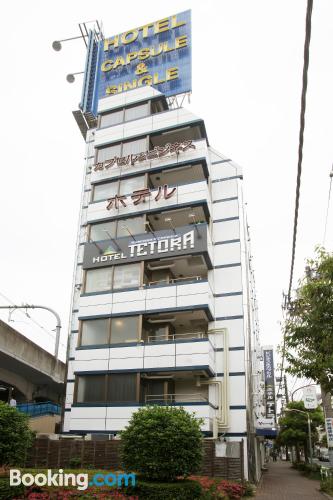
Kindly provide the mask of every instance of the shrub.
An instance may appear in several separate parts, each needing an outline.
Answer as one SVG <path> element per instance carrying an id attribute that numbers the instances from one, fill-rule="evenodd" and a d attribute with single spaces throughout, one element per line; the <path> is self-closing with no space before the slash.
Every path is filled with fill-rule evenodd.
<path id="1" fill-rule="evenodd" d="M 140 474 L 143 479 L 166 481 L 174 481 L 178 477 L 186 477 L 199 470 L 202 458 L 202 435 L 200 429 L 200 421 L 180 407 L 167 407 L 153 406 L 141 408 L 133 414 L 128 427 L 121 433 L 122 445 L 122 458 L 125 469 L 134 471 Z"/>
<path id="2" fill-rule="evenodd" d="M 16 487 L 10 486 L 9 479 L 8 477 L 0 477 L 0 499 L 3 500 L 10 500 L 14 498 L 22 498 L 24 494 L 25 490 L 25 488 L 23 485 L 15 486 Z"/>
<path id="3" fill-rule="evenodd" d="M 202 498 L 206 500 L 225 499 L 229 499 L 236 500 L 241 498 L 245 496 L 253 496 L 254 492 L 252 485 L 249 483 L 243 483 L 220 479 L 216 478 L 204 477 L 191 476 L 190 479 L 197 481 L 203 489 L 203 494 Z"/>
<path id="4" fill-rule="evenodd" d="M 79 468 L 81 467 L 81 463 L 82 461 L 80 457 L 71 457 L 69 461 L 69 465 L 70 467 L 76 469 L 74 468 Z"/>
<path id="5" fill-rule="evenodd" d="M 28 416 L 20 412 L 14 407 L 0 401 L 0 465 L 13 465 L 17 466 L 23 464 L 26 454 L 27 449 L 31 446 L 35 434 L 28 428 Z"/>
<path id="6" fill-rule="evenodd" d="M 132 496 L 137 495 L 140 500 L 183 500 L 202 499 L 202 489 L 199 483 L 195 481 L 185 480 L 179 480 L 171 483 L 151 482 L 147 482 L 139 480 L 135 487 L 126 488 L 126 494 L 130 493 Z"/>

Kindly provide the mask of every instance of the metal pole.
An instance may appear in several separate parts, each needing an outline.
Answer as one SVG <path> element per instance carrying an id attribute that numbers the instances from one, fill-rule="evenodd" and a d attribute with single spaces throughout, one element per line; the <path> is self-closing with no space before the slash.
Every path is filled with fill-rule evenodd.
<path id="1" fill-rule="evenodd" d="M 310 462 L 311 466 L 313 462 L 312 453 L 312 445 L 311 428 L 311 422 L 309 413 L 307 413 L 308 425 L 309 443 L 309 448 Z"/>
<path id="2" fill-rule="evenodd" d="M 54 353 L 55 358 L 58 359 L 59 347 L 60 339 L 61 321 L 59 316 L 56 311 L 50 308 L 45 306 L 35 305 L 23 305 L 21 306 L 13 305 L 11 306 L 0 306 L 0 309 L 33 309 L 37 308 L 47 310 L 53 314 L 56 318 L 57 321 L 56 328 L 55 348 Z"/>

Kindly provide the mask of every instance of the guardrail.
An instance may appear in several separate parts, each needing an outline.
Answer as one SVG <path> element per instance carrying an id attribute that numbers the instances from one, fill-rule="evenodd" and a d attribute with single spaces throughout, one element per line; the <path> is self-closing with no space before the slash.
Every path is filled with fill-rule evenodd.
<path id="1" fill-rule="evenodd" d="M 178 333 L 165 335 L 163 334 L 153 335 L 149 335 L 147 339 L 148 343 L 154 342 L 158 342 L 163 340 L 168 341 L 174 341 L 183 339 L 202 338 L 207 338 L 208 340 L 208 336 L 207 332 L 201 331 L 197 332 L 192 332 Z"/>
<path id="2" fill-rule="evenodd" d="M 38 416 L 49 415 L 55 415 L 53 414 L 60 415 L 61 413 L 61 406 L 57 404 L 50 402 L 44 402 L 42 403 L 21 403 L 16 406 L 17 410 L 26 414 L 32 417 Z"/>
<path id="3" fill-rule="evenodd" d="M 180 394 L 175 393 L 175 394 L 150 395 L 145 395 L 145 400 L 146 404 L 151 403 L 166 403 L 171 404 L 177 402 L 184 402 L 182 403 L 191 402 L 207 402 L 208 404 L 208 399 L 199 393 L 184 394 Z"/>
<path id="4" fill-rule="evenodd" d="M 200 276 L 188 276 L 186 277 L 176 278 L 159 280 L 146 283 L 145 286 L 153 286 L 159 284 L 165 283 L 169 285 L 170 284 L 177 284 L 178 282 L 191 281 L 191 282 L 196 281 L 200 281 L 207 278 L 203 278 Z"/>

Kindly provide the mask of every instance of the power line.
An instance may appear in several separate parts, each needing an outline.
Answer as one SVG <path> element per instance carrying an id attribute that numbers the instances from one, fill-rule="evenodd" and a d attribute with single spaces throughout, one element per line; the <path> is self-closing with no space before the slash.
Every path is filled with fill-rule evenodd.
<path id="1" fill-rule="evenodd" d="M 304 48 L 304 56 L 302 84 L 301 106 L 300 119 L 299 144 L 298 151 L 298 162 L 296 186 L 295 209 L 294 220 L 291 264 L 288 294 L 288 301 L 290 301 L 291 290 L 293 279 L 296 245 L 297 231 L 299 207 L 301 176 L 302 171 L 303 149 L 305 123 L 306 97 L 308 81 L 309 51 L 311 36 L 311 21 L 313 4 L 313 0 L 308 0 L 307 4 L 306 21 L 306 28 Z"/>
<path id="2" fill-rule="evenodd" d="M 327 225 L 329 213 L 330 199 L 331 195 L 331 191 L 333 175 L 333 166 L 332 164 L 332 169 L 329 175 L 330 175 L 330 182 L 329 187 L 328 200 L 326 214 L 325 224 L 323 240 L 323 248 L 325 245 L 327 228 Z"/>
<path id="3" fill-rule="evenodd" d="M 306 97 L 308 81 L 309 56 L 309 52 L 311 36 L 311 22 L 313 6 L 313 0 L 308 0 L 307 5 L 305 27 L 305 36 L 303 62 L 302 87 L 301 101 L 300 122 L 298 154 L 298 160 L 296 186 L 295 205 L 292 245 L 292 251 L 290 273 L 288 291 L 284 307 L 286 308 L 290 302 L 293 279 L 295 259 L 297 234 L 299 207 L 300 191 L 302 167 L 304 137 L 306 102 Z M 285 353 L 285 330 L 283 333 L 283 345 L 279 391 L 280 389 L 284 369 Z"/>

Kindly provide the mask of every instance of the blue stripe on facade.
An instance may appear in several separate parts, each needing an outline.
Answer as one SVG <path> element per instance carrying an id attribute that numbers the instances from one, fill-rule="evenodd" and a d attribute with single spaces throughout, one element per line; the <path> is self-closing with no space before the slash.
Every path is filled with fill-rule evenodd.
<path id="1" fill-rule="evenodd" d="M 224 159 L 226 160 L 222 160 L 211 162 L 212 165 L 220 164 L 232 161 L 232 159 Z"/>
<path id="2" fill-rule="evenodd" d="M 67 383 L 75 383 L 75 379 L 67 379 Z"/>
<path id="3" fill-rule="evenodd" d="M 245 372 L 229 372 L 228 375 L 231 376 L 245 376 Z M 216 372 L 216 377 L 224 377 L 224 372 L 218 372 L 217 374 Z"/>
<path id="4" fill-rule="evenodd" d="M 245 349 L 245 347 L 243 346 L 238 346 L 234 347 L 230 347 L 229 346 L 228 351 L 240 351 Z M 214 351 L 217 352 L 223 352 L 224 350 L 224 348 L 214 348 Z"/>
<path id="5" fill-rule="evenodd" d="M 238 296 L 243 294 L 243 292 L 241 291 L 237 292 L 228 292 L 224 293 L 214 294 L 214 297 L 217 298 L 233 296 Z"/>
<path id="6" fill-rule="evenodd" d="M 240 261 L 239 263 L 235 263 L 219 265 L 214 266 L 214 269 L 219 269 L 226 268 L 237 267 L 241 266 L 241 265 Z"/>
<path id="7" fill-rule="evenodd" d="M 214 243 L 214 246 L 218 245 L 222 245 L 234 243 L 239 243 L 240 241 L 240 239 L 231 239 L 233 240 L 229 240 L 219 241 Z"/>
<path id="8" fill-rule="evenodd" d="M 230 221 L 239 220 L 239 216 L 235 216 L 226 218 L 218 219 L 213 220 L 213 223 L 227 222 Z"/>
<path id="9" fill-rule="evenodd" d="M 245 317 L 242 315 L 237 315 L 233 316 L 228 316 L 220 317 L 216 317 L 215 320 L 222 321 L 231 320 L 242 319 Z"/>
<path id="10" fill-rule="evenodd" d="M 238 200 L 238 197 L 231 197 L 222 199 L 215 200 L 214 199 L 213 204 L 218 203 L 226 202 L 231 201 Z"/>
<path id="11" fill-rule="evenodd" d="M 243 179 L 243 176 L 241 175 L 235 175 L 237 176 L 233 176 L 217 179 L 213 180 L 212 183 L 217 183 L 226 181 L 230 180 L 239 179 Z"/>
<path id="12" fill-rule="evenodd" d="M 229 406 L 229 409 L 232 410 L 246 410 L 246 406 L 244 405 L 232 405 L 234 406 Z"/>

